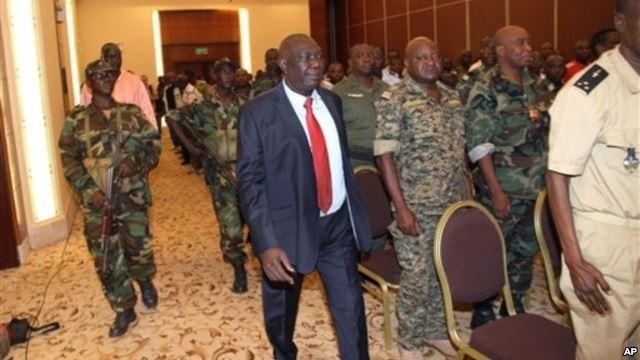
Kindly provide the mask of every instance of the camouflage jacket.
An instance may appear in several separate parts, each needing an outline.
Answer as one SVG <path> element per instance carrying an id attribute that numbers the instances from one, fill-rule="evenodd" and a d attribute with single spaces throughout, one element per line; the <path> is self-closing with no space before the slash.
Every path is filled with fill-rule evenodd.
<path id="1" fill-rule="evenodd" d="M 185 121 L 195 130 L 208 151 L 212 151 L 223 160 L 231 162 L 236 161 L 237 131 L 237 124 L 240 107 L 245 103 L 238 96 L 232 104 L 226 107 L 218 100 L 214 92 L 209 98 L 200 103 L 188 105 L 180 109 L 172 111 L 168 116 L 178 122 Z"/>
<path id="2" fill-rule="evenodd" d="M 491 152 L 497 176 L 503 191 L 514 198 L 535 199 L 540 189 L 544 186 L 545 154 L 548 132 L 548 107 L 535 91 L 535 79 L 525 70 L 522 74 L 523 87 L 521 87 L 509 81 L 501 75 L 498 67 L 493 67 L 479 77 L 471 89 L 467 106 L 467 147 L 471 161 L 474 162 Z M 482 176 L 478 174 L 475 180 L 481 188 L 486 190 Z"/>
<path id="3" fill-rule="evenodd" d="M 256 79 L 252 85 L 253 89 L 254 96 L 258 96 L 259 94 L 268 90 L 276 86 L 282 79 L 269 76 L 265 71 L 262 76 Z"/>
<path id="4" fill-rule="evenodd" d="M 137 105 L 117 103 L 107 118 L 102 111 L 92 104 L 77 107 L 67 116 L 59 141 L 59 145 L 64 175 L 75 192 L 81 197 L 83 206 L 87 209 L 95 192 L 99 190 L 98 183 L 90 176 L 84 161 L 89 158 L 98 159 L 112 159 L 117 149 L 118 137 L 121 154 L 121 161 L 127 163 L 134 172 L 132 176 L 122 179 L 115 190 L 120 208 L 133 209 L 141 209 L 151 204 L 151 195 L 146 174 L 157 165 L 161 149 L 161 143 L 158 131 L 146 120 L 141 110 Z M 121 115 L 118 122 L 118 111 Z"/>
<path id="5" fill-rule="evenodd" d="M 465 198 L 465 127 L 464 109 L 456 92 L 440 82 L 437 84 L 441 97 L 440 103 L 427 96 L 424 89 L 417 84 L 411 77 L 407 77 L 399 83 L 388 89 L 376 103 L 378 116 L 374 149 L 375 156 L 392 152 L 398 172 L 401 187 L 407 202 L 415 213 L 440 215 L 448 205 Z"/>
<path id="6" fill-rule="evenodd" d="M 467 73 L 462 75 L 455 88 L 459 95 L 463 104 L 466 105 L 469 97 L 469 93 L 476 80 L 484 73 L 488 70 L 487 66 L 483 65 Z"/>
<path id="7" fill-rule="evenodd" d="M 547 78 L 541 77 L 537 79 L 535 86 L 536 92 L 537 92 L 541 102 L 543 102 L 547 108 L 550 108 L 555 98 L 562 87 L 563 86 L 557 86 Z"/>

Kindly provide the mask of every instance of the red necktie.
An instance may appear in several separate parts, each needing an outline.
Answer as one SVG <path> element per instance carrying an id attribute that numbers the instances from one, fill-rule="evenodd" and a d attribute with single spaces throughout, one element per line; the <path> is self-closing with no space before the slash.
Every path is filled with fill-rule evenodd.
<path id="1" fill-rule="evenodd" d="M 331 174 L 327 149 L 324 136 L 317 120 L 313 114 L 312 107 L 312 98 L 308 97 L 305 103 L 306 115 L 306 121 L 311 144 L 314 169 L 316 178 L 317 196 L 318 204 L 321 211 L 326 214 L 331 205 L 332 199 L 332 193 Z"/>

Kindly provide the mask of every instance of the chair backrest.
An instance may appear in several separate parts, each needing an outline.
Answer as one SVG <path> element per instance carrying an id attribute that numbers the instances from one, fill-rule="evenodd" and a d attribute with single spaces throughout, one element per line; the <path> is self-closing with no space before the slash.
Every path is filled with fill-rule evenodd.
<path id="1" fill-rule="evenodd" d="M 561 256 L 562 251 L 559 239 L 555 225 L 551 216 L 546 189 L 541 191 L 537 198 L 534 211 L 534 226 L 540 249 L 545 262 L 545 266 L 549 262 L 556 277 L 559 276 L 562 267 Z"/>
<path id="2" fill-rule="evenodd" d="M 451 205 L 442 216 L 436 228 L 434 251 L 434 260 L 446 302 L 452 302 L 453 304 L 474 303 L 488 299 L 508 287 L 506 276 L 504 241 L 499 226 L 491 213 L 479 203 L 473 201 L 465 200 Z"/>
<path id="3" fill-rule="evenodd" d="M 375 239 L 388 233 L 388 227 L 393 220 L 393 215 L 391 210 L 390 199 L 387 193 L 381 178 L 376 168 L 372 166 L 359 166 L 354 171 L 357 187 L 365 206 L 366 211 L 370 221 L 372 235 Z"/>

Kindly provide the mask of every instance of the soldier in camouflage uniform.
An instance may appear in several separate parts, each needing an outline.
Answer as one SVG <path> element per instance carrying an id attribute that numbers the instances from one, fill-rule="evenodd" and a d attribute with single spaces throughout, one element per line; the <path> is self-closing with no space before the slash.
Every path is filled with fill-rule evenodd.
<path id="1" fill-rule="evenodd" d="M 236 293 L 245 293 L 247 289 L 247 280 L 244 266 L 247 257 L 243 249 L 245 244 L 242 235 L 243 223 L 240 211 L 232 172 L 235 164 L 236 156 L 237 122 L 240 106 L 244 103 L 232 90 L 237 65 L 226 57 L 215 62 L 212 70 L 216 85 L 210 97 L 201 103 L 186 106 L 180 110 L 172 112 L 169 116 L 179 122 L 186 121 L 199 137 L 206 150 L 211 156 L 202 160 L 206 178 L 211 190 L 213 206 L 220 225 L 220 245 L 224 260 L 232 265 L 234 269 L 234 282 L 231 290 Z"/>
<path id="2" fill-rule="evenodd" d="M 449 205 L 470 196 L 465 180 L 465 118 L 464 109 L 456 92 L 437 80 L 442 69 L 438 46 L 428 38 L 420 37 L 409 42 L 405 52 L 409 76 L 383 93 L 376 105 L 378 116 L 374 149 L 376 160 L 396 210 L 396 219 L 389 228 L 394 238 L 397 256 L 402 270 L 399 293 L 396 301 L 400 347 L 403 359 L 420 358 L 428 345 L 448 355 L 455 354 L 446 332 L 442 295 L 432 259 L 434 231 L 439 218 Z"/>
<path id="3" fill-rule="evenodd" d="M 536 91 L 543 101 L 545 101 L 548 107 L 550 107 L 557 94 L 564 84 L 564 76 L 566 72 L 565 60 L 563 56 L 559 54 L 550 54 L 544 62 L 544 70 L 545 76 L 538 79 L 536 83 Z"/>
<path id="4" fill-rule="evenodd" d="M 515 26 L 508 26 L 499 30 L 494 37 L 498 65 L 481 75 L 472 88 L 467 106 L 468 117 L 467 130 L 467 149 L 470 160 L 479 164 L 474 177 L 478 190 L 479 201 L 492 210 L 498 219 L 506 242 L 508 275 L 517 312 L 524 312 L 523 297 L 531 284 L 533 258 L 538 250 L 533 227 L 533 208 L 536 197 L 543 186 L 545 163 L 544 155 L 548 117 L 544 103 L 540 101 L 534 87 L 535 81 L 525 68 L 531 51 L 529 36 L 525 29 Z M 477 306 L 470 327 L 474 328 L 495 319 L 490 300 Z M 507 314 L 503 306 L 501 313 Z"/>
<path id="5" fill-rule="evenodd" d="M 266 67 L 259 77 L 257 77 L 253 84 L 253 90 L 254 96 L 258 96 L 259 94 L 268 90 L 274 87 L 281 81 L 282 77 L 282 72 L 277 64 L 277 60 L 279 56 L 279 52 L 278 49 L 272 48 L 266 51 L 265 56 L 265 63 Z"/>
<path id="6" fill-rule="evenodd" d="M 136 320 L 135 308 L 136 296 L 130 277 L 134 278 L 140 285 L 143 301 L 150 309 L 157 305 L 157 293 L 151 281 L 156 270 L 151 242 L 147 209 L 151 204 L 151 196 L 147 178 L 147 173 L 157 165 L 161 148 L 159 134 L 145 118 L 140 108 L 135 105 L 118 103 L 111 96 L 118 71 L 102 60 L 98 60 L 89 64 L 85 70 L 86 82 L 93 94 L 90 105 L 76 107 L 67 117 L 59 141 L 64 175 L 75 192 L 81 198 L 85 221 L 84 231 L 87 245 L 94 259 L 95 270 L 101 281 L 103 291 L 112 308 L 117 314 L 109 332 L 110 337 L 121 336 L 127 331 L 129 324 Z M 102 270 L 103 256 L 101 237 L 102 217 L 106 202 L 106 169 L 114 165 L 117 177 L 114 183 L 113 197 L 109 204 L 115 208 L 112 233 L 108 246 L 106 270 Z"/>
<path id="7" fill-rule="evenodd" d="M 470 91 L 475 82 L 480 76 L 493 67 L 496 63 L 496 57 L 494 49 L 493 36 L 486 36 L 483 40 L 481 48 L 481 65 L 465 74 L 460 74 L 460 79 L 456 86 L 456 89 L 464 105 L 466 105 Z"/>

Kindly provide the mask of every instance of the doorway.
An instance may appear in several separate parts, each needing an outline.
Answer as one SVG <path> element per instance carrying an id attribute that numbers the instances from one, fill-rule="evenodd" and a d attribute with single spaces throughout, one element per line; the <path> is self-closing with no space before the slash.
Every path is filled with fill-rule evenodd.
<path id="1" fill-rule="evenodd" d="M 189 70 L 193 72 L 197 78 L 207 78 L 209 68 L 218 58 L 227 57 L 239 62 L 240 56 L 240 33 L 238 11 L 234 10 L 181 10 L 177 11 L 159 11 L 164 73 L 172 71 L 179 74 Z"/>

